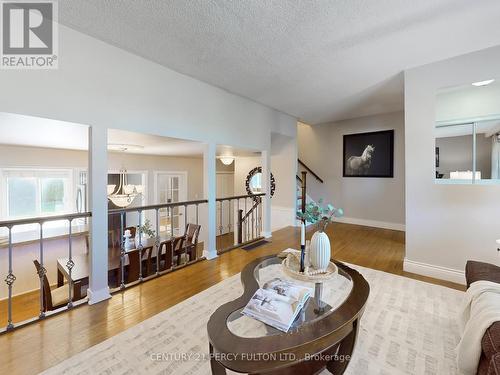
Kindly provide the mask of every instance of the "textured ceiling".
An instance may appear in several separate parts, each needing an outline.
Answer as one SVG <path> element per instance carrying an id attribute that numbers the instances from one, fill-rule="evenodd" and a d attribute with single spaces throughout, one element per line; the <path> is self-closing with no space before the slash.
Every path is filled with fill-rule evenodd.
<path id="1" fill-rule="evenodd" d="M 85 0 L 62 0 L 59 4 L 61 23 L 175 70 L 280 110 L 312 124 L 403 109 L 403 70 L 412 67 L 500 44 L 500 0 L 235 0 Z"/>

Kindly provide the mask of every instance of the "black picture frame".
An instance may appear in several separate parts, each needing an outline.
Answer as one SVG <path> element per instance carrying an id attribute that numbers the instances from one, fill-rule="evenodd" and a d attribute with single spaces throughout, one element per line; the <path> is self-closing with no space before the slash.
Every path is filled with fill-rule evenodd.
<path id="1" fill-rule="evenodd" d="M 383 130 L 383 131 L 349 134 L 343 136 L 343 177 L 394 178 L 394 130 Z M 365 151 L 368 152 L 362 160 L 361 158 Z M 372 146 L 372 150 L 368 149 L 368 145 Z"/>

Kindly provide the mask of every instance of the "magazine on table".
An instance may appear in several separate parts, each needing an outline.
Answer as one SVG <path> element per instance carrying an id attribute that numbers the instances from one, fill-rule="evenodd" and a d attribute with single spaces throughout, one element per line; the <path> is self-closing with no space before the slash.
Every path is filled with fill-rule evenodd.
<path id="1" fill-rule="evenodd" d="M 264 284 L 264 286 L 256 291 L 242 312 L 246 315 L 278 329 L 284 332 L 287 332 L 301 310 L 304 306 L 312 292 L 310 288 L 305 287 L 286 280 L 275 278 Z"/>

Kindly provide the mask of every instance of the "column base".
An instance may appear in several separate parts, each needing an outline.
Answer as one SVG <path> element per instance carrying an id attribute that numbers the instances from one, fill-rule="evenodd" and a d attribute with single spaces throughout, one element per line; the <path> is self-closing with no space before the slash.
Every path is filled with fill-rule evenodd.
<path id="1" fill-rule="evenodd" d="M 216 250 L 210 251 L 205 250 L 203 251 L 203 255 L 207 260 L 211 260 L 217 257 L 218 257 L 217 251 L 214 251 Z"/>
<path id="2" fill-rule="evenodd" d="M 111 298 L 111 294 L 109 292 L 109 287 L 108 287 L 95 291 L 93 291 L 90 289 L 87 290 L 87 294 L 89 299 L 87 304 L 92 305 L 101 302 L 110 298 Z"/>
<path id="3" fill-rule="evenodd" d="M 261 234 L 264 238 L 268 239 L 266 238 L 272 238 L 272 232 L 261 232 Z"/>

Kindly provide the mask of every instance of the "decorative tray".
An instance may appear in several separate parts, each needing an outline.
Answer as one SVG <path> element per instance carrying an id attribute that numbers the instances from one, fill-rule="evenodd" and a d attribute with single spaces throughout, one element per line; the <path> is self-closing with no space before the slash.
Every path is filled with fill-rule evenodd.
<path id="1" fill-rule="evenodd" d="M 309 282 L 322 282 L 330 279 L 334 277 L 338 272 L 338 268 L 333 262 L 329 262 L 328 267 L 324 270 L 316 270 L 306 263 L 305 269 L 303 273 L 299 271 L 300 269 L 300 251 L 287 251 L 286 258 L 282 262 L 282 267 L 284 272 L 289 276 L 298 280 Z"/>

